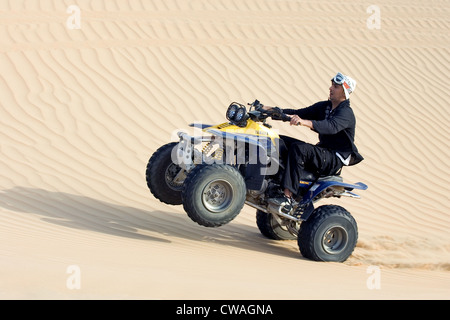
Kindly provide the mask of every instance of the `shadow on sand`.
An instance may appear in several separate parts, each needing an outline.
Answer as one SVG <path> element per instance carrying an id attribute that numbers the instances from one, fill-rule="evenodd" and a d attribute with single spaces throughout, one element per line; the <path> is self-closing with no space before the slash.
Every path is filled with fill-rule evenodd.
<path id="1" fill-rule="evenodd" d="M 172 237 L 203 242 L 213 242 L 217 244 L 278 255 L 291 258 L 303 259 L 298 250 L 281 245 L 279 241 L 267 239 L 260 234 L 255 221 L 255 226 L 251 227 L 233 221 L 228 225 L 217 228 L 208 228 L 197 225 L 185 214 L 168 211 L 148 211 L 98 200 L 89 197 L 60 192 L 54 192 L 35 188 L 16 187 L 0 192 L 0 206 L 12 211 L 26 212 L 40 216 L 41 220 L 61 226 L 83 230 L 88 230 L 116 236 L 138 239 L 146 241 L 171 242 L 168 238 Z"/>

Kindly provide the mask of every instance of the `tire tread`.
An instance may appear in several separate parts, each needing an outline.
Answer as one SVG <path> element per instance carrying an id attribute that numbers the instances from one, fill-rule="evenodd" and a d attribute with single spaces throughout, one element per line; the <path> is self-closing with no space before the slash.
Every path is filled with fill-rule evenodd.
<path id="1" fill-rule="evenodd" d="M 314 247 L 314 238 L 313 236 L 321 226 L 322 222 L 332 216 L 339 216 L 343 217 L 349 221 L 356 226 L 356 222 L 352 215 L 344 208 L 340 206 L 336 205 L 324 205 L 319 207 L 314 211 L 312 215 L 307 221 L 303 222 L 298 235 L 298 243 L 300 251 L 303 257 L 316 261 L 320 261 L 324 260 L 318 256 Z M 356 240 L 358 237 L 358 231 L 356 228 Z M 349 256 L 353 252 L 354 248 L 353 249 Z"/>

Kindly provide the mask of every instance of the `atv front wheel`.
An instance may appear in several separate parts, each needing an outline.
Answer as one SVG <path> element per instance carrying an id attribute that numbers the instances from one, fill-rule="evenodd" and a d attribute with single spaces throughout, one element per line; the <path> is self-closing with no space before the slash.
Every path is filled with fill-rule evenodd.
<path id="1" fill-rule="evenodd" d="M 210 165 L 200 165 L 194 168 L 189 174 L 185 182 L 182 193 L 183 205 L 185 210 L 190 218 L 195 222 L 203 226 L 210 227 L 217 227 L 228 223 L 238 215 L 244 205 L 246 193 L 246 188 L 244 180 L 240 172 L 233 167 L 227 165 L 214 164 Z"/>
<path id="2" fill-rule="evenodd" d="M 347 210 L 342 207 L 335 205 L 323 205 L 314 210 L 310 218 L 306 221 L 302 222 L 299 232 L 298 239 L 298 243 L 301 254 L 306 258 L 317 261 L 343 262 L 351 255 L 357 243 L 358 233 L 356 221 Z"/>
<path id="3" fill-rule="evenodd" d="M 172 162 L 171 154 L 173 148 L 179 143 L 173 142 L 164 145 L 154 152 L 147 165 L 146 172 L 146 179 L 147 185 L 153 195 L 162 202 L 172 205 L 178 205 L 182 203 L 182 199 L 181 195 L 183 187 L 183 183 L 186 175 L 182 168 Z"/>
<path id="4" fill-rule="evenodd" d="M 288 230 L 287 226 L 282 226 L 275 218 L 272 214 L 261 211 L 262 210 L 257 210 L 256 216 L 256 220 L 258 228 L 263 235 L 268 238 L 274 240 L 294 240 L 298 238 L 294 235 Z M 298 232 L 298 224 L 294 227 Z M 286 222 L 289 223 L 296 223 L 291 221 Z"/>

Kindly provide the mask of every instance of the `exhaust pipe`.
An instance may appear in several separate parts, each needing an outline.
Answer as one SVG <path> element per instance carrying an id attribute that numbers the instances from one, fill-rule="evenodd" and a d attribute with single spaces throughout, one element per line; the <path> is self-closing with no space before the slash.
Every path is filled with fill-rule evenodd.
<path id="1" fill-rule="evenodd" d="M 296 222 L 300 222 L 301 221 L 300 219 L 290 215 L 284 213 L 280 211 L 282 209 L 279 207 L 273 206 L 269 204 L 268 208 L 265 208 L 250 202 L 249 201 L 245 201 L 246 204 L 256 209 L 274 215 L 276 219 L 277 218 L 282 217 Z"/>

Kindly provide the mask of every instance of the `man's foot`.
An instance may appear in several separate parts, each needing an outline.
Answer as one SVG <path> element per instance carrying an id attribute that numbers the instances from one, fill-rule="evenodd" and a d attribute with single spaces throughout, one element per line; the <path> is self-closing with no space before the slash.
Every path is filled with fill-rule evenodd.
<path id="1" fill-rule="evenodd" d="M 268 202 L 272 204 L 280 207 L 283 213 L 289 213 L 292 209 L 295 203 L 295 201 L 291 198 L 283 194 L 283 195 L 274 198 L 270 198 L 269 197 Z"/>

